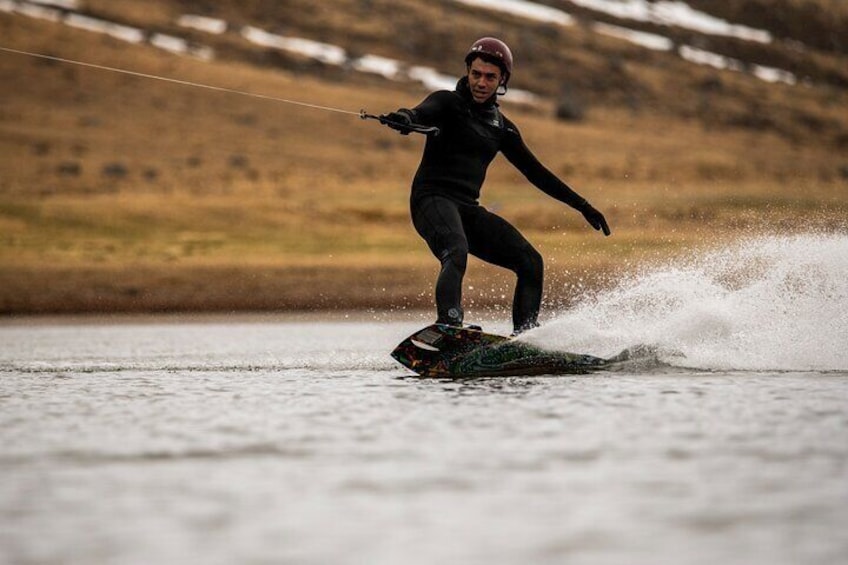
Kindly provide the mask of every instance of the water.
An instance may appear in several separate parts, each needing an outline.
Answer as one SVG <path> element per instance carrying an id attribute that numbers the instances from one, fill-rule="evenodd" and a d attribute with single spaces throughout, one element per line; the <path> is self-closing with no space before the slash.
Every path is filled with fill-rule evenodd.
<path id="1" fill-rule="evenodd" d="M 395 343 L 422 324 L 423 320 L 170 319 L 8 321 L 0 330 L 0 564 L 340 563 L 801 564 L 833 564 L 848 561 L 848 338 L 848 238 L 834 236 L 760 239 L 640 274 L 561 313 L 526 339 L 603 356 L 639 341 L 662 347 L 666 364 L 636 371 L 581 376 L 432 381 L 411 378 L 386 355 Z"/>

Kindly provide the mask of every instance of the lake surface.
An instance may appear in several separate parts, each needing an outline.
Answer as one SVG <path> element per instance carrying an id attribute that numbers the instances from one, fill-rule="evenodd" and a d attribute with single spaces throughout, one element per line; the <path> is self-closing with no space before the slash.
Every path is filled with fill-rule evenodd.
<path id="1" fill-rule="evenodd" d="M 450 381 L 416 379 L 387 356 L 394 345 L 428 320 L 411 317 L 204 319 L 169 318 L 5 320 L 0 331 L 0 564 L 394 564 L 466 563 L 477 564 L 832 564 L 848 562 L 848 288 L 844 242 L 816 239 L 814 249 L 799 241 L 736 250 L 723 267 L 714 255 L 692 265 L 664 267 L 637 276 L 551 317 L 525 339 L 546 346 L 609 357 L 621 347 L 647 341 L 662 348 L 661 363 L 620 372 L 558 377 L 521 377 Z M 754 253 L 756 272 L 737 273 L 745 253 Z M 487 320 L 486 329 L 504 331 L 504 320 Z"/>

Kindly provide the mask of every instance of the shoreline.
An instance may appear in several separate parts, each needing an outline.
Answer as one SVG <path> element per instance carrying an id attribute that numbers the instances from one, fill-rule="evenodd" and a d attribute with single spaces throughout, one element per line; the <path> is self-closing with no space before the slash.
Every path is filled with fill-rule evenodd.
<path id="1" fill-rule="evenodd" d="M 397 322 L 413 322 L 430 323 L 435 313 L 427 310 L 400 311 L 370 311 L 362 310 L 348 311 L 326 310 L 306 311 L 255 312 L 237 311 L 228 313 L 222 312 L 127 313 L 24 314 L 16 314 L 0 316 L 0 327 L 43 326 L 105 325 L 128 324 L 140 325 L 221 324 L 262 324 L 311 323 L 330 322 L 334 323 Z"/>
<path id="2" fill-rule="evenodd" d="M 403 316 L 408 312 L 429 312 L 435 310 L 433 294 L 437 270 L 432 266 L 339 267 L 313 266 L 242 268 L 234 266 L 166 268 L 162 267 L 42 268 L 11 269 L 0 273 L 0 323 L 14 317 L 137 316 L 229 317 L 233 315 L 270 317 L 277 316 L 295 317 L 316 314 L 331 316 L 358 313 Z M 463 301 L 467 311 L 510 312 L 515 281 L 512 273 L 489 265 L 477 264 L 466 275 Z M 548 308 L 567 305 L 587 290 L 607 286 L 613 272 L 609 266 L 591 269 L 570 267 L 549 268 L 546 272 L 545 304 Z"/>

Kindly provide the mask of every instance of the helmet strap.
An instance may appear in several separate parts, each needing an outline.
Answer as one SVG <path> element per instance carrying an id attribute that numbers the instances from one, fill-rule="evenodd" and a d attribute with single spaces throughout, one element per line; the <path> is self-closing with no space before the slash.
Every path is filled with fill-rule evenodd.
<path id="1" fill-rule="evenodd" d="M 502 96 L 506 94 L 508 90 L 508 86 L 507 85 L 509 81 L 510 76 L 506 74 L 506 76 L 499 85 L 498 89 L 496 89 L 496 93 L 500 96 Z"/>

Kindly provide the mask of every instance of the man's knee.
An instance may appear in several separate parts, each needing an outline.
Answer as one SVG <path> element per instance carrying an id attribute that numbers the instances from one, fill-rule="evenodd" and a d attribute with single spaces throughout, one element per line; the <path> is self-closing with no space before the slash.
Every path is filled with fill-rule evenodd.
<path id="1" fill-rule="evenodd" d="M 440 261 L 443 269 L 453 269 L 457 270 L 461 273 L 465 272 L 467 264 L 467 258 L 469 251 L 467 241 L 462 238 L 458 237 L 444 241 L 442 249 L 438 255 Z"/>
<path id="2" fill-rule="evenodd" d="M 542 280 L 544 269 L 544 261 L 542 255 L 534 248 L 528 245 L 523 251 L 520 256 L 517 265 L 516 272 L 518 276 L 536 280 Z"/>

